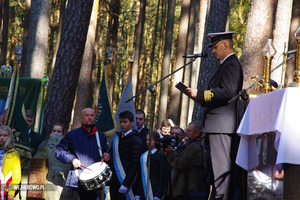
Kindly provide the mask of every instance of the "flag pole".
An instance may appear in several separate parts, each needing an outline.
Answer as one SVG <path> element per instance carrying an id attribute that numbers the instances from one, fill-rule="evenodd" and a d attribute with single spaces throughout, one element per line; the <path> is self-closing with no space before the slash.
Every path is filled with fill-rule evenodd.
<path id="1" fill-rule="evenodd" d="M 49 77 L 45 75 L 45 76 L 42 77 L 41 82 L 42 82 L 41 87 L 41 106 L 40 111 L 39 118 L 38 133 L 41 133 L 42 125 L 43 114 L 44 102 L 45 91 L 45 87 L 48 86 L 49 78 Z"/>

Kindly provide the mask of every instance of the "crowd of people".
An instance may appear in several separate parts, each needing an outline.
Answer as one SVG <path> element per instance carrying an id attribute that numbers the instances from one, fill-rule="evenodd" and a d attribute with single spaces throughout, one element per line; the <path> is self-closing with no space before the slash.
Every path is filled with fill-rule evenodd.
<path id="1" fill-rule="evenodd" d="M 14 135 L 13 131 L 9 126 L 1 125 L 0 128 L 0 182 L 2 188 L 0 192 L 0 199 L 8 200 L 13 199 L 20 192 L 19 189 L 20 187 L 15 186 L 20 186 L 21 182 L 22 170 L 23 170 L 21 160 L 22 160 L 16 148 L 14 140 Z M 44 136 L 32 130 L 32 126 L 34 125 L 35 115 L 32 111 L 27 109 L 25 111 L 26 123 L 27 121 L 28 136 L 31 147 L 31 157 L 34 157 L 39 147 L 44 140 Z M 56 134 L 65 135 L 65 131 L 64 126 L 60 123 L 56 123 L 53 127 L 52 133 Z M 26 164 L 24 167 L 28 166 L 27 161 Z"/>
<path id="2" fill-rule="evenodd" d="M 181 128 L 177 126 L 169 127 L 169 132 L 165 132 L 162 137 L 158 131 L 152 130 L 150 132 L 145 123 L 146 119 L 145 113 L 141 110 L 137 110 L 136 118 L 138 130 L 132 129 L 134 121 L 134 115 L 129 111 L 124 111 L 119 114 L 119 123 L 121 131 L 117 132 L 113 138 L 109 148 L 107 142 L 105 134 L 97 130 L 94 124 L 95 114 L 93 108 L 86 108 L 82 110 L 81 117 L 82 126 L 69 132 L 61 140 L 57 146 L 55 154 L 58 160 L 64 163 L 71 163 L 72 167 L 69 172 L 66 183 L 66 186 L 73 189 L 73 199 L 95 199 L 100 198 L 105 191 L 102 191 L 103 187 L 90 190 L 85 187 L 80 180 L 80 174 L 88 167 L 95 163 L 105 161 L 110 168 L 112 175 L 109 180 L 105 180 L 105 185 L 109 187 L 110 199 L 114 200 L 129 199 L 146 199 L 150 195 L 152 199 L 156 200 L 169 199 L 185 199 L 187 196 L 191 199 L 207 199 L 208 194 L 205 194 L 206 160 L 201 122 L 196 121 L 190 123 L 185 131 Z M 163 147 L 161 143 L 163 137 L 167 135 L 177 141 L 173 146 L 168 142 Z M 96 134 L 99 135 L 101 146 L 101 152 L 97 144 Z M 143 130 L 146 130 L 143 135 Z"/>
<path id="3" fill-rule="evenodd" d="M 187 199 L 203 200 L 208 198 L 225 200 L 233 199 L 232 174 L 233 156 L 231 151 L 233 136 L 237 127 L 237 99 L 230 103 L 227 102 L 237 95 L 242 88 L 243 75 L 241 66 L 233 51 L 232 32 L 207 34 L 211 42 L 209 46 L 213 47 L 212 53 L 220 60 L 220 65 L 208 84 L 207 89 L 186 88 L 186 90 L 194 101 L 202 105 L 205 109 L 205 115 L 203 123 L 196 121 L 189 123 L 185 130 L 175 125 L 172 120 L 168 119 L 163 120 L 158 130 L 150 130 L 145 126 L 146 118 L 145 114 L 141 109 L 136 110 L 136 116 L 137 130 L 132 129 L 134 121 L 134 115 L 129 111 L 124 111 L 119 114 L 119 123 L 122 130 L 114 135 L 109 152 L 105 144 L 99 153 L 95 156 L 97 145 L 94 146 L 93 154 L 83 150 L 86 146 L 85 142 L 93 137 L 92 129 L 86 130 L 86 121 L 82 120 L 83 126 L 78 129 L 82 132 L 87 131 L 79 141 L 73 141 L 76 137 L 74 130 L 68 133 L 57 146 L 56 155 L 60 161 L 74 164 L 67 179 L 71 176 L 75 178 L 77 184 L 67 186 L 74 187 L 74 191 L 78 191 L 81 187 L 72 170 L 82 167 L 81 164 L 88 165 L 85 161 L 86 157 L 93 157 L 93 162 L 98 162 L 102 159 L 106 161 L 112 172 L 112 177 L 107 183 L 110 189 L 110 198 L 114 200 L 127 199 L 153 199 L 157 200 L 166 199 L 172 199 L 176 200 Z M 105 134 L 98 132 L 102 138 L 101 142 L 106 142 Z M 92 124 L 94 116 L 88 121 Z M 95 192 L 92 199 L 97 199 Z M 87 193 L 92 191 L 82 189 Z M 78 194 L 79 199 L 85 199 Z M 214 189 L 207 189 L 212 185 Z M 84 115 L 85 109 L 81 114 Z"/>
<path id="4" fill-rule="evenodd" d="M 183 200 L 187 199 L 196 200 L 219 199 L 225 200 L 233 199 L 232 183 L 231 175 L 233 162 L 231 152 L 233 136 L 237 127 L 237 103 L 235 99 L 231 104 L 227 101 L 237 95 L 242 88 L 243 75 L 239 61 L 233 52 L 232 32 L 207 34 L 213 48 L 212 52 L 220 61 L 220 65 L 208 84 L 206 89 L 187 88 L 186 90 L 194 101 L 202 105 L 205 109 L 204 122 L 192 121 L 185 127 L 179 127 L 170 119 L 163 120 L 158 130 L 149 130 L 146 126 L 146 116 L 143 110 L 136 109 L 136 120 L 137 130 L 133 129 L 134 120 L 134 113 L 127 111 L 119 113 L 119 123 L 121 131 L 115 133 L 110 145 L 107 140 L 106 135 L 97 129 L 94 123 L 95 117 L 95 110 L 89 107 L 82 109 L 80 117 L 82 126 L 66 133 L 63 124 L 55 123 L 52 133 L 64 136 L 56 147 L 55 156 L 60 162 L 73 164 L 66 179 L 66 187 L 72 188 L 72 199 L 103 199 L 108 197 L 107 185 L 109 188 L 110 199 L 115 200 L 125 199 L 130 200 L 148 199 L 161 200 L 166 199 Z M 4 126 L 0 127 L 0 155 L 1 183 L 10 175 L 12 176 L 10 184 L 19 184 L 21 177 L 20 157 L 14 147 L 13 134 L 9 127 Z M 44 137 L 31 129 L 35 116 L 30 110 L 26 110 L 26 117 L 32 153 L 35 154 Z M 4 196 L 12 200 L 16 191 L 10 190 Z M 99 172 L 97 168 L 88 168 L 96 163 L 103 170 Z M 83 180 L 82 175 L 89 177 L 88 181 Z"/>

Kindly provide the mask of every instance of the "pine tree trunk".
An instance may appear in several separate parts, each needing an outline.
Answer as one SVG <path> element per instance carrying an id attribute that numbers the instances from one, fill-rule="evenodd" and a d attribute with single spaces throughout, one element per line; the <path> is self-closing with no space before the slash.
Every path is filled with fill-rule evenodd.
<path id="1" fill-rule="evenodd" d="M 200 5 L 197 5 L 197 10 L 200 10 L 199 15 L 198 15 L 196 20 L 196 24 L 198 23 L 196 30 L 195 52 L 202 52 L 202 48 L 204 41 L 205 24 L 206 24 L 208 16 L 209 8 L 209 4 L 210 0 L 200 0 Z M 198 86 L 198 81 L 200 74 L 199 75 L 200 70 L 200 66 L 202 59 L 200 58 L 193 63 L 192 71 L 191 84 L 191 88 L 197 88 Z M 198 106 L 195 102 L 190 100 L 189 111 L 188 122 L 194 121 L 195 106 Z M 204 53 L 208 50 L 204 49 L 203 49 Z M 198 6 L 200 7 L 199 9 Z M 207 58 L 202 58 L 205 59 Z"/>
<path id="2" fill-rule="evenodd" d="M 4 0 L 3 19 L 3 28 L 2 35 L 1 52 L 1 59 L 0 66 L 5 65 L 6 65 L 7 46 L 8 38 L 8 34 L 9 12 L 9 0 Z"/>
<path id="3" fill-rule="evenodd" d="M 96 69 L 96 84 L 94 84 L 95 88 L 94 91 L 98 91 L 99 94 L 100 83 L 101 75 L 101 70 L 103 63 L 103 42 L 103 37 L 104 33 L 103 26 L 97 26 L 96 38 L 97 44 L 97 54 L 96 58 L 98 61 L 98 65 Z M 99 18 L 98 20 L 100 24 L 104 24 L 104 20 L 105 20 L 103 12 L 100 11 L 104 9 L 104 0 L 100 0 L 99 3 L 99 9 L 98 14 L 99 12 Z"/>
<path id="4" fill-rule="evenodd" d="M 143 36 L 145 19 L 146 1 L 147 0 L 140 0 L 139 12 L 139 16 L 138 21 L 135 32 L 135 36 L 134 53 L 134 59 L 132 73 L 132 86 L 133 94 L 134 96 L 137 92 L 138 84 L 139 84 L 138 80 L 140 67 L 140 57 L 141 53 Z M 137 99 L 134 101 L 138 101 L 138 97 Z"/>
<path id="5" fill-rule="evenodd" d="M 14 65 L 15 55 L 15 33 L 13 30 L 11 34 L 10 36 L 11 48 L 10 46 L 9 53 L 9 57 L 10 57 L 9 61 L 9 65 L 12 66 L 16 66 Z M 17 24 L 13 22 L 15 22 L 15 9 L 14 6 L 11 10 L 11 23 L 13 24 Z M 12 29 L 15 30 L 17 29 L 15 28 Z"/>
<path id="6" fill-rule="evenodd" d="M 3 22 L 2 24 L 3 18 L 3 10 L 4 6 L 3 8 L 4 0 L 0 0 L 0 27 L 2 27 Z M 4 30 L 0 29 L 0 38 L 2 38 L 2 31 Z"/>
<path id="7" fill-rule="evenodd" d="M 161 10 L 160 12 L 161 1 L 159 0 L 158 0 L 157 4 L 156 13 L 155 17 L 156 16 L 154 28 L 153 32 L 152 47 L 149 47 L 150 50 L 151 48 L 151 52 L 149 56 L 148 57 L 149 61 L 149 65 L 147 67 L 147 76 L 145 83 L 145 87 L 146 87 L 152 83 L 153 73 L 153 66 L 155 58 L 155 52 L 160 51 L 161 46 L 159 45 L 155 45 L 157 44 L 158 30 L 158 23 L 161 18 L 162 22 L 164 19 L 162 16 L 160 17 Z M 158 94 L 159 92 L 159 88 L 160 84 L 157 84 L 155 88 L 156 88 L 156 91 L 154 97 L 154 100 L 150 98 L 152 96 L 148 89 L 148 91 L 146 93 L 146 97 L 144 101 L 144 105 L 142 106 L 143 110 L 147 110 L 145 109 L 149 107 L 149 103 L 152 107 L 152 103 L 150 102 L 154 101 L 154 108 L 152 108 L 150 109 L 154 111 L 155 114 L 155 105 L 157 98 L 155 98 Z M 158 64 L 157 68 L 161 68 L 162 67 Z M 154 127 L 148 127 L 151 129 Z M 159 57 L 158 60 L 160 60 Z"/>
<path id="8" fill-rule="evenodd" d="M 172 40 L 173 36 L 174 16 L 175 10 L 176 0 L 169 0 L 168 3 L 167 19 L 166 26 L 164 49 L 164 52 L 162 65 L 161 78 L 165 77 L 166 76 L 170 73 L 170 69 L 172 52 Z M 168 103 L 169 83 L 169 79 L 168 79 L 161 82 L 160 96 L 159 101 L 159 105 L 157 113 L 160 115 L 156 115 L 158 119 L 156 124 L 160 125 L 163 120 L 166 119 L 167 107 Z"/>
<path id="9" fill-rule="evenodd" d="M 189 18 L 189 14 L 191 2 L 190 0 L 183 0 L 182 3 L 181 10 L 181 14 L 179 28 L 178 41 L 177 46 L 176 59 L 175 70 L 179 69 L 181 67 L 185 64 L 183 59 L 182 56 L 186 54 L 187 38 L 188 30 Z M 173 80 L 174 80 L 171 85 L 170 103 L 167 112 L 168 113 L 167 117 L 172 119 L 174 123 L 177 123 L 179 119 L 180 101 L 181 94 L 180 91 L 175 88 L 175 86 L 176 82 L 183 81 L 183 69 L 176 72 L 173 76 Z"/>
<path id="10" fill-rule="evenodd" d="M 300 1 L 295 0 L 293 1 L 292 12 L 292 17 L 290 30 L 288 50 L 293 50 L 297 48 L 296 40 L 295 39 L 293 35 L 295 31 L 298 27 L 300 24 L 299 20 L 300 16 Z M 294 81 L 293 73 L 295 69 L 295 58 L 294 58 L 287 62 L 287 67 L 285 77 L 285 86 L 287 86 Z"/>
<path id="11" fill-rule="evenodd" d="M 51 82 L 49 86 L 45 104 L 42 134 L 47 138 L 51 132 L 51 128 L 55 122 L 59 122 L 63 123 L 65 127 L 69 127 L 74 100 L 82 61 L 90 18 L 93 4 L 93 0 L 79 0 L 75 1 L 69 1 L 65 13 L 63 20 L 61 38 Z"/>
<path id="12" fill-rule="evenodd" d="M 111 40 L 112 47 L 115 51 L 115 52 L 112 56 L 111 69 L 112 75 L 110 79 L 111 83 L 111 94 L 113 98 L 114 102 L 112 103 L 115 105 L 119 104 L 116 101 L 114 88 L 117 83 L 115 82 L 116 78 L 116 68 L 118 63 L 117 62 L 117 58 L 118 52 L 117 54 L 119 38 L 118 37 L 119 24 L 120 8 L 120 0 L 115 0 L 114 7 L 113 5 L 114 14 L 112 18 L 113 19 L 112 32 L 112 42 Z"/>
<path id="13" fill-rule="evenodd" d="M 49 19 L 50 1 L 46 0 L 32 0 L 30 12 L 29 33 L 28 38 L 28 42 L 26 58 L 25 71 L 25 77 L 36 78 L 41 78 L 44 74 L 46 63 L 47 47 L 48 41 Z"/>
<path id="14" fill-rule="evenodd" d="M 275 28 L 273 32 L 273 39 L 274 37 L 273 43 L 275 48 L 277 52 L 272 61 L 271 69 L 272 68 L 273 69 L 277 66 L 283 62 L 283 54 L 284 50 L 287 51 L 289 38 L 289 34 L 291 21 L 292 9 L 293 0 L 278 0 L 276 12 L 275 23 Z M 271 74 L 271 78 L 276 81 L 279 85 L 281 82 L 281 77 L 284 81 L 284 76 L 280 75 L 282 74 L 282 66 L 278 68 Z"/>
<path id="15" fill-rule="evenodd" d="M 26 63 L 27 62 L 26 59 L 28 43 L 29 31 L 30 12 L 31 4 L 31 0 L 26 0 L 26 5 L 24 13 L 24 21 L 23 38 L 23 42 L 22 47 L 23 45 L 23 52 L 22 50 L 23 57 L 21 61 L 20 76 L 21 77 L 25 77 Z"/>
<path id="16" fill-rule="evenodd" d="M 76 101 L 74 109 L 74 114 L 72 126 L 71 125 L 72 129 L 79 127 L 81 126 L 80 115 L 83 108 L 89 107 L 93 108 L 94 106 L 93 104 L 92 106 L 93 100 L 93 82 L 94 78 L 92 75 L 92 64 L 94 53 L 95 38 L 97 25 L 97 18 L 98 14 L 99 2 L 98 0 L 94 0 L 93 8 L 89 25 L 87 36 L 87 40 L 85 44 L 85 47 L 83 56 L 78 84 L 76 97 Z"/>
<path id="17" fill-rule="evenodd" d="M 52 75 L 56 60 L 56 57 L 59 46 L 61 35 L 62 25 L 63 17 L 65 12 L 67 0 L 62 0 L 60 1 L 59 18 L 58 27 L 56 29 L 56 40 L 53 51 L 53 57 L 50 63 L 50 59 L 49 61 L 49 70 L 48 68 L 49 73 L 48 73 L 50 80 L 52 76 Z"/>
<path id="18" fill-rule="evenodd" d="M 243 84 L 243 88 L 247 87 L 254 83 L 251 77 L 257 76 L 262 77 L 264 70 L 264 61 L 262 53 L 262 50 L 266 43 L 267 39 L 272 38 L 272 32 L 275 2 L 272 0 L 267 0 L 263 1 L 257 0 L 252 0 L 252 2 L 247 24 L 246 31 L 243 48 L 243 53 L 241 59 L 241 63 L 243 70 L 244 80 Z M 248 94 L 256 94 L 261 91 L 258 85 L 249 90 L 248 89 Z M 264 13 L 263 15 L 260 13 Z"/>
<path id="19" fill-rule="evenodd" d="M 196 14 L 198 13 L 196 2 L 197 1 L 192 1 L 191 3 L 189 21 L 188 39 L 187 44 L 187 49 L 186 54 L 192 54 L 194 53 L 195 35 L 196 21 L 195 23 L 196 18 Z M 181 93 L 182 101 L 181 99 L 180 120 L 178 124 L 183 127 L 187 126 L 188 121 L 189 107 L 191 99 L 185 95 Z M 192 75 L 193 69 L 193 65 L 192 63 L 185 67 L 184 72 L 184 78 L 183 82 L 188 85 L 190 86 L 191 84 L 191 77 L 195 75 L 193 73 Z M 193 58 L 188 58 L 184 60 L 187 63 L 193 60 L 191 59 Z"/>

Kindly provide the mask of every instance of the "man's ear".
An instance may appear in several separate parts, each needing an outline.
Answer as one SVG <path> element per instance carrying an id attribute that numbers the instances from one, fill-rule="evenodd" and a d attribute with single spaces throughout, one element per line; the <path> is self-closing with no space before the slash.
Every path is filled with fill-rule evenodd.
<path id="1" fill-rule="evenodd" d="M 225 40 L 224 42 L 224 46 L 226 50 L 229 49 L 230 49 L 230 44 L 228 40 Z"/>

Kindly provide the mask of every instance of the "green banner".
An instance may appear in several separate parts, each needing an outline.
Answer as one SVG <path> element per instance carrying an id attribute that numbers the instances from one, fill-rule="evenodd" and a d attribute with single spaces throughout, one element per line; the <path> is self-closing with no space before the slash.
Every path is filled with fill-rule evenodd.
<path id="1" fill-rule="evenodd" d="M 22 169 L 27 163 L 31 157 L 31 146 L 28 133 L 27 124 L 25 116 L 25 110 L 22 95 L 20 88 L 19 79 L 18 74 L 15 69 L 9 84 L 9 88 L 7 92 L 8 94 L 6 98 L 0 99 L 1 101 L 5 100 L 6 102 L 4 108 L 4 114 L 2 118 L 2 124 L 11 127 L 14 133 L 14 138 L 15 146 L 20 156 Z"/>
<path id="2" fill-rule="evenodd" d="M 41 80 L 40 79 L 28 78 L 19 78 L 19 82 L 20 88 L 24 103 L 25 109 L 28 109 L 32 111 L 36 114 L 38 99 L 40 91 L 41 84 Z M 0 99 L 6 99 L 8 94 L 11 78 L 1 78 L 0 76 Z"/>
<path id="3" fill-rule="evenodd" d="M 113 133 L 116 131 L 116 124 L 114 119 L 114 115 L 111 108 L 111 103 L 109 99 L 109 91 L 107 85 L 107 80 L 106 74 L 104 71 L 102 81 L 99 92 L 98 99 L 98 103 L 97 107 L 98 107 L 96 116 L 94 122 L 98 130 L 105 133 L 108 138 L 111 138 Z"/>

